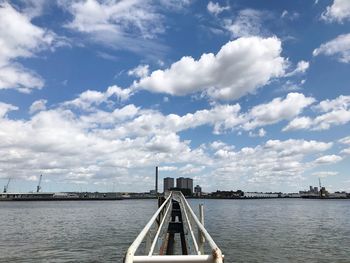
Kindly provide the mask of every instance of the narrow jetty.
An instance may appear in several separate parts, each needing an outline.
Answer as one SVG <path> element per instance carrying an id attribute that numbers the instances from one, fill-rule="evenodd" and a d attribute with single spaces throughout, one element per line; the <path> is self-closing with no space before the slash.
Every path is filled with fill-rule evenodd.
<path id="1" fill-rule="evenodd" d="M 129 248 L 124 259 L 124 263 L 132 263 L 169 262 L 174 263 L 178 262 L 195 263 L 223 263 L 224 257 L 221 251 L 216 244 L 207 231 L 204 226 L 204 219 L 203 204 L 199 208 L 199 220 L 189 205 L 186 199 L 182 193 L 177 191 L 172 191 L 166 196 L 159 199 L 159 208 L 137 237 Z"/>

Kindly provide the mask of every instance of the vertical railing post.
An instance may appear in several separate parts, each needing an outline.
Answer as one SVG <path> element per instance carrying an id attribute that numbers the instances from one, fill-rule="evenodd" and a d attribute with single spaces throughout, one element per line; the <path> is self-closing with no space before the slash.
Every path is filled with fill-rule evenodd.
<path id="1" fill-rule="evenodd" d="M 199 250 L 203 256 L 204 253 L 204 246 L 205 240 L 204 236 L 199 228 L 198 229 L 198 236 Z M 204 206 L 203 204 L 199 204 L 199 218 L 200 222 L 204 227 Z"/>

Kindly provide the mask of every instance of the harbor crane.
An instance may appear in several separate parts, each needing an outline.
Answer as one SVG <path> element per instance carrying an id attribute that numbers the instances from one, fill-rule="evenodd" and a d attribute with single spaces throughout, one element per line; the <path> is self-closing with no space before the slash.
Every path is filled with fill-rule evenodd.
<path id="1" fill-rule="evenodd" d="M 7 193 L 9 184 L 11 180 L 11 178 L 9 178 L 6 185 L 4 187 L 3 193 Z"/>
<path id="2" fill-rule="evenodd" d="M 36 190 L 37 194 L 41 189 L 41 185 L 40 187 L 42 179 L 42 175 L 41 173 L 37 187 L 37 192 Z"/>

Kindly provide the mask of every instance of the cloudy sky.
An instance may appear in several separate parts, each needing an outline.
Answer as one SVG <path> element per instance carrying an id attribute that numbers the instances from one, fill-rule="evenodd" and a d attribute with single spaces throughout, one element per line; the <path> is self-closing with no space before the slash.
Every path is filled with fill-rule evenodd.
<path id="1" fill-rule="evenodd" d="M 60 0 L 55 1 L 35 0 L 0 1 L 0 183 L 4 185 L 8 177 L 12 178 L 9 191 L 30 191 L 35 189 L 39 175 L 43 174 L 43 191 L 148 191 L 154 187 L 154 167 L 159 164 L 162 177 L 191 177 L 207 191 L 239 189 L 246 191 L 274 191 L 295 192 L 317 184 L 320 176 L 324 185 L 331 190 L 350 190 L 350 0 L 291 0 L 287 1 L 235 0 L 228 1 L 186 0 Z"/>

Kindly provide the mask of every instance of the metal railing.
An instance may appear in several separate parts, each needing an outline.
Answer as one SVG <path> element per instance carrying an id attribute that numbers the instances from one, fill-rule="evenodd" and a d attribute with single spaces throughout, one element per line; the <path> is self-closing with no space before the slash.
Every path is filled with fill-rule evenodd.
<path id="1" fill-rule="evenodd" d="M 223 263 L 224 256 L 205 228 L 203 223 L 204 221 L 203 209 L 200 207 L 200 221 L 197 217 L 181 192 L 171 192 L 134 241 L 129 248 L 124 259 L 124 263 L 138 263 L 165 262 L 209 263 Z M 183 226 L 186 230 L 186 234 L 188 242 L 188 246 L 193 249 L 190 249 L 191 255 L 159 255 L 155 253 L 156 246 L 170 220 L 173 200 L 179 202 L 183 218 Z M 146 244 L 146 251 L 144 255 L 135 255 L 141 244 L 141 243 L 150 238 L 151 228 L 156 224 L 157 229 L 150 246 Z M 206 255 L 204 251 L 204 244 L 206 241 L 211 251 Z M 199 231 L 196 239 L 195 231 Z M 150 242 L 145 241 L 150 245 Z M 189 243 L 193 245 L 192 247 Z"/>

